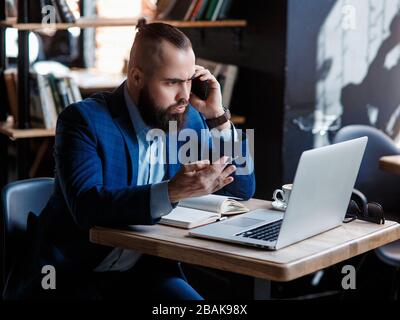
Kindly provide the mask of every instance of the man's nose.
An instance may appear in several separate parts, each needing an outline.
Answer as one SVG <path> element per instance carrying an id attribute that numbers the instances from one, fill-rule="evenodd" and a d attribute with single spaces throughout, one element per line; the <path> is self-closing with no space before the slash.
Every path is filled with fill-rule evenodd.
<path id="1" fill-rule="evenodd" d="M 177 98 L 178 102 L 181 99 L 186 99 L 184 100 L 188 101 L 190 97 L 190 91 L 191 87 L 190 84 L 184 83 L 183 82 L 178 93 Z"/>

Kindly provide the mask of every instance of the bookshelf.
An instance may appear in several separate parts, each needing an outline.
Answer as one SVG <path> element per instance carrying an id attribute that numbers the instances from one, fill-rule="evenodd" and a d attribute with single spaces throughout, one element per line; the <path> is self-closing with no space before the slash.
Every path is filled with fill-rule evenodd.
<path id="1" fill-rule="evenodd" d="M 18 51 L 19 53 L 17 66 L 18 76 L 18 90 L 17 94 L 18 100 L 18 114 L 19 118 L 18 129 L 7 123 L 0 123 L 0 149 L 2 153 L 7 150 L 7 141 L 11 140 L 17 142 L 17 179 L 27 178 L 29 169 L 27 165 L 24 161 L 24 156 L 27 152 L 29 145 L 26 139 L 35 138 L 46 138 L 55 136 L 55 129 L 29 128 L 29 103 L 30 99 L 29 94 L 29 45 L 28 40 L 29 32 L 49 27 L 49 25 L 43 25 L 39 23 L 18 23 L 16 18 L 10 18 L 6 19 L 4 10 L 0 10 L 0 70 L 6 70 L 7 64 L 5 49 L 5 30 L 8 28 L 14 28 L 18 30 Z M 72 27 L 87 28 L 134 26 L 138 23 L 139 18 L 120 18 L 116 19 L 106 18 L 81 17 L 74 23 L 58 23 L 51 25 L 52 28 L 59 29 L 67 29 Z M 179 28 L 234 28 L 235 30 L 243 28 L 247 26 L 247 20 L 198 21 L 182 21 L 162 20 L 167 23 Z M 22 5 L 18 13 L 19 21 L 27 21 L 28 14 L 26 5 Z M 233 116 L 232 121 L 236 124 L 243 124 L 246 118 Z M 0 164 L 2 168 L 8 167 L 7 157 L 1 157 Z M 5 7 L 5 0 L 0 0 L 0 9 Z M 0 177 L 0 178 L 0 188 L 7 180 Z M 91 92 L 91 88 L 87 88 L 87 92 Z M 155 20 L 153 22 L 161 21 L 161 20 Z"/>
<path id="2" fill-rule="evenodd" d="M 8 127 L 4 125 L 0 125 L 0 133 L 8 137 L 9 139 L 14 141 L 18 139 L 34 138 L 38 138 L 49 137 L 55 136 L 55 129 L 44 129 L 40 128 L 24 129 L 15 129 L 11 127 Z"/>
<path id="3" fill-rule="evenodd" d="M 78 19 L 76 23 L 57 23 L 51 26 L 51 28 L 58 29 L 67 29 L 72 27 L 87 28 L 112 27 L 134 26 L 138 23 L 139 19 L 131 18 L 121 18 L 117 19 L 111 18 L 88 18 L 83 17 L 83 18 Z M 154 20 L 150 22 L 164 22 L 179 28 L 210 28 L 243 27 L 247 26 L 247 20 L 235 20 L 213 21 L 184 21 L 162 20 Z M 0 21 L 0 26 L 10 28 L 15 28 L 19 30 L 39 30 L 50 26 L 37 23 L 17 23 L 17 20 L 12 18 Z"/>
<path id="4" fill-rule="evenodd" d="M 16 129 L 6 124 L 0 124 L 0 134 L 7 136 L 9 139 L 14 141 L 19 139 L 38 138 L 51 137 L 55 136 L 55 129 L 34 128 L 28 129 Z M 240 116 L 232 115 L 231 120 L 235 125 L 243 125 L 245 122 L 245 116 Z"/>

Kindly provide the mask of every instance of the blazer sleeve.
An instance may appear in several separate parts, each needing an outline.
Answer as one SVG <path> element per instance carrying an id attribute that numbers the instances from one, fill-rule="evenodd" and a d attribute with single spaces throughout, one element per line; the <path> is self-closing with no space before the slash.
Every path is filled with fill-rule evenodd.
<path id="1" fill-rule="evenodd" d="M 233 156 L 239 156 L 239 160 L 232 162 L 238 169 L 231 175 L 234 179 L 234 181 L 228 185 L 214 193 L 215 194 L 236 197 L 240 198 L 244 200 L 248 200 L 254 196 L 256 184 L 254 170 L 254 163 L 251 150 L 255 147 L 251 145 L 246 132 L 238 129 L 239 133 L 235 135 L 233 130 L 237 130 L 231 124 L 231 139 L 229 139 L 228 143 L 223 143 L 226 141 L 222 136 L 219 138 L 213 138 L 211 134 L 209 138 L 208 147 L 209 160 L 212 161 L 224 155 Z M 205 121 L 205 116 L 199 113 L 202 120 L 202 127 L 208 130 L 209 129 Z M 233 138 L 237 136 L 238 139 Z"/>
<path id="2" fill-rule="evenodd" d="M 60 114 L 57 124 L 54 153 L 56 172 L 65 200 L 76 223 L 82 228 L 89 228 L 95 225 L 106 226 L 112 226 L 136 224 L 152 224 L 156 222 L 150 215 L 150 193 L 151 185 L 147 185 L 123 188 L 110 188 L 104 185 L 102 160 L 97 151 L 97 139 L 95 129 L 82 108 L 78 108 L 77 105 L 71 105 Z"/>
<path id="3" fill-rule="evenodd" d="M 215 152 L 219 153 L 217 157 L 224 155 L 232 156 L 238 156 L 239 159 L 232 162 L 237 168 L 235 172 L 231 175 L 234 179 L 234 181 L 221 189 L 214 193 L 215 194 L 240 198 L 244 200 L 248 200 L 254 196 L 256 183 L 255 181 L 254 164 L 250 150 L 251 150 L 246 134 L 242 132 L 238 140 L 234 142 L 230 143 L 224 145 L 224 140 L 220 139 L 220 148 L 215 148 L 213 142 L 210 152 L 215 154 Z M 234 135 L 232 131 L 232 139 L 229 141 L 234 141 L 233 138 Z M 232 126 L 231 130 L 235 130 Z"/>

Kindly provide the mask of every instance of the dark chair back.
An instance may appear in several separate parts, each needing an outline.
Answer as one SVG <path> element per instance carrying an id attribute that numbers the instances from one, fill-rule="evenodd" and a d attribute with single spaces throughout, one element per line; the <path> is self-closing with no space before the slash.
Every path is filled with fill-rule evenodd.
<path id="1" fill-rule="evenodd" d="M 369 201 L 375 201 L 381 203 L 384 210 L 386 219 L 400 221 L 400 187 L 400 177 L 390 173 L 385 172 L 379 168 L 379 159 L 383 156 L 400 154 L 399 148 L 394 143 L 392 139 L 379 130 L 373 127 L 362 125 L 351 125 L 341 129 L 337 134 L 334 140 L 335 143 L 364 136 L 368 136 L 368 142 L 355 186 L 358 189 L 364 193 Z M 395 241 L 391 243 L 375 249 L 377 256 L 384 262 L 399 269 L 400 265 L 400 241 Z M 399 289 L 398 283 L 393 283 L 393 296 L 397 301 Z M 396 276 L 400 278 L 398 272 Z"/>
<path id="2" fill-rule="evenodd" d="M 5 280 L 14 260 L 15 256 L 22 244 L 27 227 L 27 219 L 30 212 L 38 216 L 46 205 L 53 191 L 54 183 L 54 178 L 36 178 L 13 182 L 5 186 L 2 192 L 2 198 L 3 214 L 2 218 L 3 224 L 3 242 L 2 246 L 3 252 L 3 282 Z"/>
<path id="3" fill-rule="evenodd" d="M 400 212 L 400 194 L 399 190 L 400 181 L 400 177 L 384 171 L 379 168 L 379 160 L 382 156 L 391 155 L 396 155 L 400 154 L 400 150 L 394 143 L 392 139 L 379 130 L 373 127 L 362 125 L 351 125 L 343 128 L 337 133 L 334 139 L 335 143 L 357 138 L 364 136 L 368 136 L 368 142 L 363 159 L 355 185 L 355 188 L 364 193 L 369 201 L 374 201 L 383 205 L 385 212 Z"/>

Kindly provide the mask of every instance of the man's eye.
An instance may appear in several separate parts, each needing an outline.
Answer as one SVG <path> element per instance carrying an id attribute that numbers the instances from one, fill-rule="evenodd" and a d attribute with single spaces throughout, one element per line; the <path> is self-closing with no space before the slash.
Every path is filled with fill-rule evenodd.
<path id="1" fill-rule="evenodd" d="M 166 84 L 169 85 L 174 85 L 178 83 L 177 81 L 167 81 Z"/>

